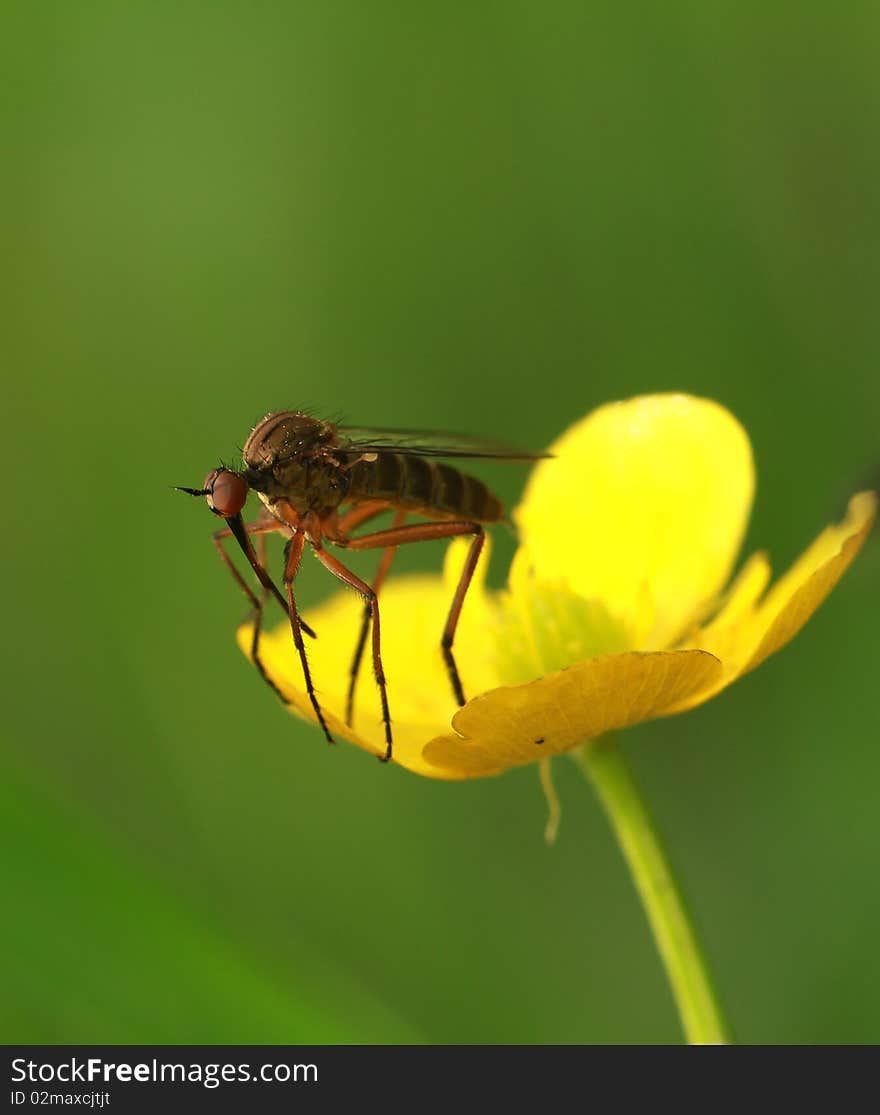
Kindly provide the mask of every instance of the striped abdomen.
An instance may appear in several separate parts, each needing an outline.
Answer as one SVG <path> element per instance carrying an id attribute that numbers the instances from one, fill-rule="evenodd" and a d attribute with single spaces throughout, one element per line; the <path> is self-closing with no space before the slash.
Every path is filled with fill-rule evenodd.
<path id="1" fill-rule="evenodd" d="M 427 458 L 384 451 L 377 453 L 375 461 L 360 461 L 352 467 L 348 475 L 349 483 L 347 499 L 352 501 L 381 500 L 431 517 L 460 519 L 481 522 L 498 522 L 503 516 L 503 508 L 500 502 L 481 481 L 450 466 Z"/>

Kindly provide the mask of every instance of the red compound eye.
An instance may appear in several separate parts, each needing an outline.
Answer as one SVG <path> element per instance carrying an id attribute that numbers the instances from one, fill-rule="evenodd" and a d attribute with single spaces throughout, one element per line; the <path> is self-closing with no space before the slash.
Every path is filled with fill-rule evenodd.
<path id="1" fill-rule="evenodd" d="M 248 487 L 243 478 L 234 472 L 224 469 L 217 469 L 209 473 L 204 483 L 208 505 L 213 512 L 225 518 L 237 515 L 242 509 L 247 499 Z"/>

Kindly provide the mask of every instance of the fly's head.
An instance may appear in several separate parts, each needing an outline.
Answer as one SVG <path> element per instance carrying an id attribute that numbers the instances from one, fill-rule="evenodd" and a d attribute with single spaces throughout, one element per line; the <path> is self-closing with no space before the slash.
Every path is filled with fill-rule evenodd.
<path id="1" fill-rule="evenodd" d="M 206 477 L 202 488 L 198 489 L 180 487 L 176 489 L 192 496 L 204 496 L 212 513 L 225 519 L 230 519 L 239 515 L 245 504 L 249 490 L 248 483 L 242 475 L 224 467 L 212 469 Z"/>
<path id="2" fill-rule="evenodd" d="M 243 448 L 244 469 L 239 473 L 222 465 L 210 472 L 200 489 L 181 487 L 177 489 L 193 496 L 204 496 L 212 513 L 234 524 L 243 509 L 249 491 L 253 490 L 271 511 L 279 499 L 289 504 L 300 514 L 337 507 L 346 488 L 345 474 L 333 452 L 336 441 L 336 431 L 333 425 L 297 411 L 271 413 L 254 427 Z"/>

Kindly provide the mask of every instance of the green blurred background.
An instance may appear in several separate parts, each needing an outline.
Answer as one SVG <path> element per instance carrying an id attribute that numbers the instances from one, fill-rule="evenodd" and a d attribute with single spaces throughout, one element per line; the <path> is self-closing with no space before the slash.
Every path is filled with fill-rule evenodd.
<path id="1" fill-rule="evenodd" d="M 534 769 L 460 786 L 422 780 L 344 745 L 332 750 L 273 701 L 233 644 L 243 602 L 212 552 L 207 509 L 170 491 L 231 456 L 266 410 L 305 405 L 361 423 L 458 428 L 540 447 L 597 403 L 645 391 L 679 389 L 719 398 L 743 420 L 754 440 L 760 483 L 748 544 L 768 547 L 779 569 L 878 471 L 878 164 L 880 14 L 875 3 L 560 3 L 219 3 L 78 1 L 4 5 L 2 341 L 7 465 L 2 746 L 3 952 L 2 1038 L 8 1042 L 677 1042 L 677 1020 L 644 920 L 604 819 L 572 763 L 557 763 L 564 818 L 557 847 L 543 845 L 544 808 Z M 755 1043 L 880 1041 L 877 629 L 880 552 L 874 543 L 792 647 L 704 709 L 628 732 L 625 745 L 682 876 L 739 1039 Z M 398 568 L 438 569 L 441 549 L 415 547 Z M 514 503 L 525 475 L 499 468 L 487 476 Z M 311 565 L 301 580 L 306 606 L 331 587 Z M 500 584 L 511 543 L 500 538 L 491 577 Z"/>

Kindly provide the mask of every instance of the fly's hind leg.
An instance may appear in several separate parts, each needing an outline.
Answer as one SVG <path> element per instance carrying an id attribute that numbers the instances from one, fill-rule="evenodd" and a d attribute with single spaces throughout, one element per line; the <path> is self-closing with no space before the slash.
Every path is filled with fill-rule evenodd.
<path id="1" fill-rule="evenodd" d="M 481 524 L 473 521 L 451 521 L 422 523 L 393 528 L 338 542 L 350 550 L 363 550 L 384 547 L 394 547 L 412 542 L 436 540 L 469 535 L 473 536 L 466 560 L 450 608 L 441 638 L 441 649 L 456 701 L 460 705 L 465 704 L 465 697 L 453 651 L 454 638 L 464 600 L 473 577 L 485 540 L 485 530 Z"/>
<path id="2" fill-rule="evenodd" d="M 456 630 L 465 598 L 473 577 L 485 540 L 485 531 L 481 525 L 471 524 L 475 529 L 468 553 L 450 609 L 441 639 L 441 648 L 455 697 L 459 706 L 463 706 L 466 701 L 459 673 L 452 649 Z"/>

